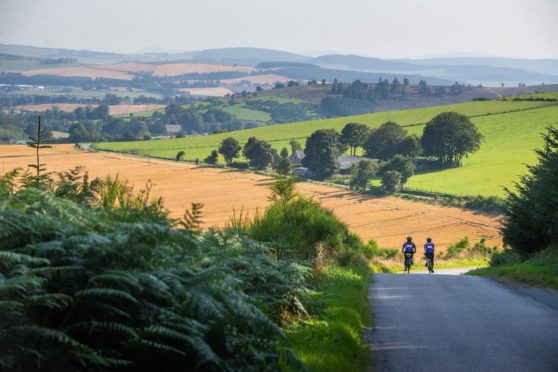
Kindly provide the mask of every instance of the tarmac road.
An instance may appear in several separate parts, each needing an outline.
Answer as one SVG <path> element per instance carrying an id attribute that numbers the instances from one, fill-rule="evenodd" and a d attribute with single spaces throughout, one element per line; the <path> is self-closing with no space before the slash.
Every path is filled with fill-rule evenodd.
<path id="1" fill-rule="evenodd" d="M 558 371 L 558 308 L 551 306 L 553 301 L 558 300 L 558 291 L 546 292 L 542 303 L 540 295 L 530 296 L 528 290 L 516 291 L 487 278 L 459 275 L 375 274 L 369 289 L 369 294 L 376 325 L 367 331 L 365 338 L 373 350 L 373 366 L 375 371 Z"/>

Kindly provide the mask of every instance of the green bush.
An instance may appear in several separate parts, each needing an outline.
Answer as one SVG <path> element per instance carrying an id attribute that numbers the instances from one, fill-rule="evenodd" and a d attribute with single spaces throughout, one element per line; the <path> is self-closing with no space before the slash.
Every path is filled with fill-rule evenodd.
<path id="1" fill-rule="evenodd" d="M 266 370 L 277 366 L 285 348 L 280 347 L 284 334 L 279 326 L 285 314 L 302 315 L 308 269 L 296 263 L 277 259 L 273 249 L 242 234 L 212 231 L 203 233 L 175 229 L 163 211 L 152 210 L 149 204 L 131 202 L 120 206 L 96 207 L 77 203 L 34 188 L 24 188 L 16 192 L 7 190 L 0 207 L 0 367 L 6 370 L 135 370 L 140 367 L 144 370 Z M 0 184 L 10 183 L 4 178 Z"/>
<path id="2" fill-rule="evenodd" d="M 493 255 L 490 261 L 490 266 L 499 266 L 515 264 L 521 262 L 521 258 L 519 254 L 510 249 L 506 249 Z"/>
<path id="3" fill-rule="evenodd" d="M 331 211 L 324 208 L 317 202 L 307 198 L 299 197 L 287 203 L 274 203 L 267 209 L 263 215 L 255 219 L 250 229 L 250 233 L 253 238 L 259 241 L 275 243 L 285 254 L 293 253 L 304 259 L 316 259 L 320 253 L 340 253 L 349 238 L 348 228 L 336 218 Z"/>

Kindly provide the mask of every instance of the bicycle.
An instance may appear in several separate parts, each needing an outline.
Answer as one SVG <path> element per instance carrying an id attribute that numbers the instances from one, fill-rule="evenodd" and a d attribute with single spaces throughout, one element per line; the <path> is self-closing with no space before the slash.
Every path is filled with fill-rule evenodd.
<path id="1" fill-rule="evenodd" d="M 411 267 L 413 264 L 412 260 L 413 254 L 411 253 L 405 253 L 405 270 L 409 275 Z"/>
<path id="2" fill-rule="evenodd" d="M 432 261 L 430 258 L 425 256 L 424 259 L 429 272 L 429 274 L 434 272 L 433 268 Z"/>

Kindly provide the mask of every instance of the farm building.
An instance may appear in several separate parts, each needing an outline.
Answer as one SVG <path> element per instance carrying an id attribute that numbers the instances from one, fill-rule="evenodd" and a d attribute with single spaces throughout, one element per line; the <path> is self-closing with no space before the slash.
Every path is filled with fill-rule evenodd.
<path id="1" fill-rule="evenodd" d="M 352 167 L 356 164 L 362 160 L 378 161 L 378 159 L 375 159 L 357 156 L 351 155 L 343 155 L 338 158 L 338 160 L 340 173 L 345 174 L 350 172 Z"/>
<path id="2" fill-rule="evenodd" d="M 289 161 L 290 159 L 291 164 L 296 165 L 300 165 L 302 160 L 305 156 L 305 154 L 303 150 L 297 150 L 290 156 Z"/>
<path id="3" fill-rule="evenodd" d="M 177 133 L 182 129 L 180 125 L 176 124 L 169 124 L 165 125 L 165 130 L 166 134 L 171 135 L 173 135 Z"/>

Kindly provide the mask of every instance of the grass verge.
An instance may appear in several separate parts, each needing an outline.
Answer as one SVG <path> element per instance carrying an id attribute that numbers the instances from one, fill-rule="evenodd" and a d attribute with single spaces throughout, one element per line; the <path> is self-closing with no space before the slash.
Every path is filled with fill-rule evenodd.
<path id="1" fill-rule="evenodd" d="M 528 284 L 550 288 L 558 289 L 558 250 L 554 249 L 549 249 L 524 262 L 512 263 L 473 270 L 467 274 L 471 275 L 475 275 L 507 279 Z"/>
<path id="2" fill-rule="evenodd" d="M 311 312 L 318 315 L 313 320 L 297 322 L 287 328 L 287 342 L 309 371 L 361 371 L 369 368 L 371 359 L 370 349 L 362 342 L 362 331 L 364 326 L 370 325 L 372 321 L 370 308 L 367 300 L 368 282 L 371 273 L 367 263 L 361 258 L 355 257 L 345 266 L 334 264 L 325 267 L 316 275 L 315 284 L 318 290 L 312 302 L 315 307 Z"/>

